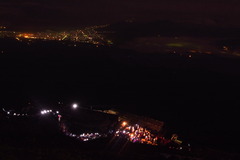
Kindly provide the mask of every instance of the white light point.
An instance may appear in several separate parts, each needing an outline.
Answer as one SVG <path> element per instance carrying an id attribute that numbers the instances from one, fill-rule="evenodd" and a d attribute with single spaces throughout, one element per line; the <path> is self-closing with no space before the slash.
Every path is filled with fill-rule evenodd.
<path id="1" fill-rule="evenodd" d="M 77 104 L 73 104 L 72 108 L 73 107 L 75 109 L 79 106 Z"/>

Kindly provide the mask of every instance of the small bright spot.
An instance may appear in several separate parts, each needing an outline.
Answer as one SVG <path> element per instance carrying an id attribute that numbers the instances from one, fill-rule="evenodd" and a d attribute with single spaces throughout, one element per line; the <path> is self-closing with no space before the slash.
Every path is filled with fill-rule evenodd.
<path id="1" fill-rule="evenodd" d="M 10 114 L 10 112 L 7 112 L 7 114 Z"/>
<path id="2" fill-rule="evenodd" d="M 59 114 L 59 111 L 56 111 L 57 114 Z"/>
<path id="3" fill-rule="evenodd" d="M 73 104 L 72 108 L 73 107 L 75 109 L 79 106 L 77 104 Z"/>
<path id="4" fill-rule="evenodd" d="M 127 125 L 127 122 L 125 120 L 122 124 L 123 127 Z"/>

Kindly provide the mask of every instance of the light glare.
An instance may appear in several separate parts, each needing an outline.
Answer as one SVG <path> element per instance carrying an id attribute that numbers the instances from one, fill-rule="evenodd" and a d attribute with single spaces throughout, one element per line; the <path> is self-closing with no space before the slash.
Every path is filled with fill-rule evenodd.
<path id="1" fill-rule="evenodd" d="M 77 104 L 73 104 L 72 108 L 73 107 L 75 109 L 79 106 Z"/>

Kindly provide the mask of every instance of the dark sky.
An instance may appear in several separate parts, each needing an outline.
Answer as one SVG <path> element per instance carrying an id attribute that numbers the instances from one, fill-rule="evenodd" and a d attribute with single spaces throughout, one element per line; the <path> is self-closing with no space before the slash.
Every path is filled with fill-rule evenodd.
<path id="1" fill-rule="evenodd" d="M 163 19 L 183 21 L 198 23 L 204 23 L 212 25 L 223 25 L 240 26 L 240 22 L 237 21 L 240 14 L 240 0 L 203 0 L 199 1 L 187 0 L 43 0 L 39 1 L 31 0 L 4 0 L 4 2 L 0 2 L 0 23 L 18 26 L 34 26 L 57 25 L 67 26 L 70 25 L 79 25 L 98 24 L 111 23 L 133 18 L 137 21 L 149 21 Z"/>

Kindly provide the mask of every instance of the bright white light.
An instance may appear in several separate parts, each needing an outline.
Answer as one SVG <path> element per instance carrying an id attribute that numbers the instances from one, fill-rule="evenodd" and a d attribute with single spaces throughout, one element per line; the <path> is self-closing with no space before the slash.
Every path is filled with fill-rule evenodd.
<path id="1" fill-rule="evenodd" d="M 73 104 L 72 108 L 73 107 L 75 109 L 79 106 L 77 104 Z"/>
<path id="2" fill-rule="evenodd" d="M 59 114 L 59 111 L 56 111 L 57 114 Z"/>
<path id="3" fill-rule="evenodd" d="M 10 112 L 7 112 L 7 114 L 10 114 Z"/>
<path id="4" fill-rule="evenodd" d="M 16 114 L 17 113 L 14 113 L 14 117 Z"/>
<path id="5" fill-rule="evenodd" d="M 42 109 L 41 114 L 45 114 L 48 113 L 48 110 L 43 110 Z"/>
<path id="6" fill-rule="evenodd" d="M 52 110 L 49 111 L 52 112 Z"/>

